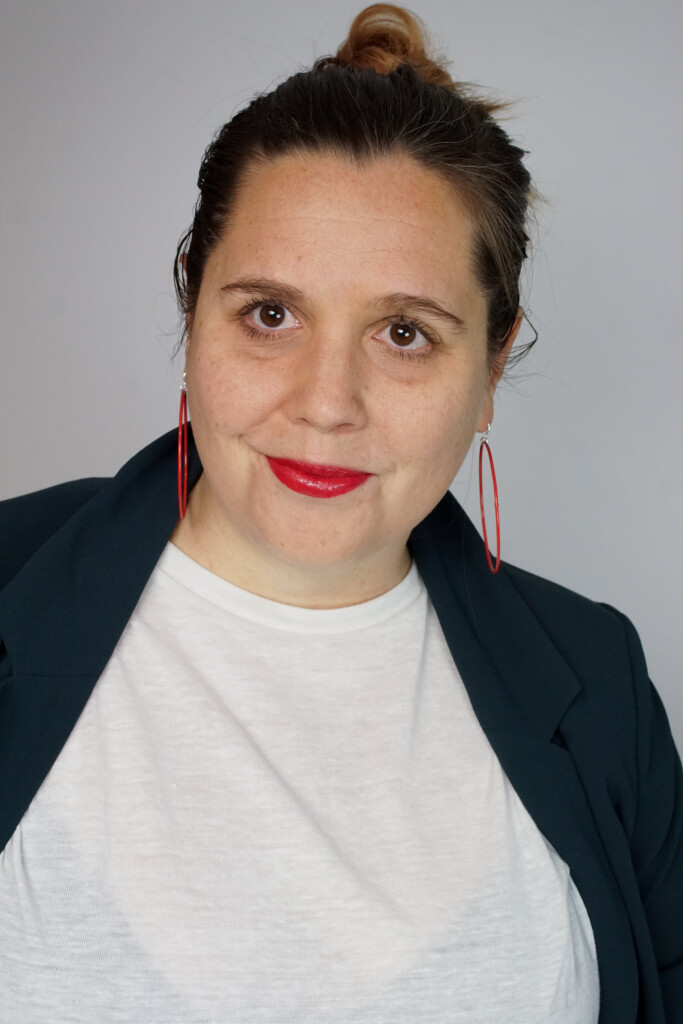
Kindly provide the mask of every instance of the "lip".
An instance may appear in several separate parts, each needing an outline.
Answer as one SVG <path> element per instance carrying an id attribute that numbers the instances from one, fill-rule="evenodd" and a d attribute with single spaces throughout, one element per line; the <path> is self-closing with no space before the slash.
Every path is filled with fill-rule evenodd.
<path id="1" fill-rule="evenodd" d="M 280 482 L 293 491 L 315 497 L 328 498 L 347 493 L 362 485 L 372 474 L 342 467 L 319 464 L 310 464 L 288 459 L 280 459 L 267 456 L 267 460 L 271 469 Z"/>

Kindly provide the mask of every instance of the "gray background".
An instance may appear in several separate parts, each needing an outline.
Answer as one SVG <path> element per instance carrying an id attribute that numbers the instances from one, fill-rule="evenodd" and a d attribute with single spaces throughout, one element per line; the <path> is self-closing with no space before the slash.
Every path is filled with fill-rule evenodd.
<path id="1" fill-rule="evenodd" d="M 504 555 L 508 560 L 624 610 L 639 627 L 653 677 L 667 705 L 679 748 L 683 749 L 683 690 L 680 686 L 683 464 L 681 247 L 683 242 L 682 170 L 683 6 L 678 0 L 485 0 L 475 3 L 418 0 L 414 8 L 452 59 L 452 72 L 518 102 L 506 127 L 531 153 L 528 162 L 547 203 L 539 209 L 535 260 L 524 294 L 541 339 L 530 359 L 499 393 L 491 441 L 500 485 Z M 250 98 L 339 45 L 362 2 L 170 0 L 2 0 L 0 31 L 1 123 L 0 176 L 2 342 L 0 498 L 79 476 L 111 474 L 137 449 L 176 423 L 181 360 L 171 361 L 177 321 L 169 273 L 178 237 L 190 220 L 199 160 L 214 130 Z M 476 464 L 471 456 L 452 488 L 477 519 Z"/>

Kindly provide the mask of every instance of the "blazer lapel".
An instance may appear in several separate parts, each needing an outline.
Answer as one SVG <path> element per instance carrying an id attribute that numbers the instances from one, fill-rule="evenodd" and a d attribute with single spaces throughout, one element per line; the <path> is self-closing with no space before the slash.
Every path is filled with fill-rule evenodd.
<path id="1" fill-rule="evenodd" d="M 495 577 L 487 568 L 482 540 L 450 492 L 412 533 L 409 543 L 477 717 L 506 774 L 537 827 L 569 867 L 592 923 L 601 981 L 601 1024 L 625 1024 L 636 1020 L 638 996 L 638 970 L 626 906 L 570 748 L 565 744 L 559 725 L 582 689 L 580 682 L 514 586 L 503 565 Z"/>

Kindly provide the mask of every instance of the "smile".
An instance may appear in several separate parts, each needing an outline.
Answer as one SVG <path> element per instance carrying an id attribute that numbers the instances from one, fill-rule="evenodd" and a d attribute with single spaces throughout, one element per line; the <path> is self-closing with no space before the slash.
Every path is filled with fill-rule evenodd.
<path id="1" fill-rule="evenodd" d="M 345 469 L 340 467 L 308 464 L 292 460 L 266 457 L 271 469 L 280 482 L 293 491 L 315 497 L 330 498 L 346 493 L 362 485 L 372 474 Z"/>

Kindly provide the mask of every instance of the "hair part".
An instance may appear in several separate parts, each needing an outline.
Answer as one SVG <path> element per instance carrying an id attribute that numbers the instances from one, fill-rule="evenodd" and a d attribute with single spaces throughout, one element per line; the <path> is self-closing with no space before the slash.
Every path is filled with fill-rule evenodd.
<path id="1" fill-rule="evenodd" d="M 203 158 L 198 178 L 199 193 L 192 224 L 178 244 L 174 269 L 174 281 L 186 337 L 192 322 L 206 261 L 221 240 L 252 165 L 296 153 L 331 153 L 361 164 L 390 155 L 407 155 L 451 184 L 469 211 L 473 226 L 472 272 L 486 296 L 489 361 L 494 366 L 518 318 L 520 273 L 528 252 L 527 218 L 534 190 L 520 149 L 492 116 L 506 105 L 486 98 L 467 83 L 452 81 L 444 59 L 433 55 L 424 25 L 414 13 L 392 4 L 373 4 L 358 14 L 336 55 L 319 58 L 309 70 L 294 74 L 270 92 L 259 95 L 216 133 Z M 517 352 L 517 360 L 534 344 L 535 339 Z"/>

